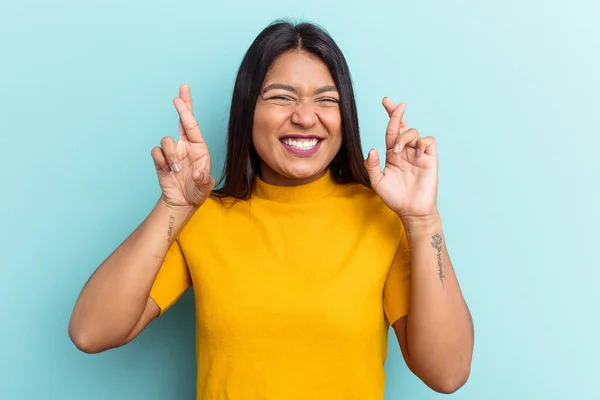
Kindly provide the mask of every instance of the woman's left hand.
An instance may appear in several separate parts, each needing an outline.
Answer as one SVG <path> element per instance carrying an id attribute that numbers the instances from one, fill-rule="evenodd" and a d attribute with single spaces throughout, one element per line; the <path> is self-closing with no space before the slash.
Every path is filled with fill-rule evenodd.
<path id="1" fill-rule="evenodd" d="M 390 116 L 390 120 L 386 132 L 386 151 L 385 168 L 381 171 L 379 156 L 374 149 L 370 151 L 365 163 L 373 189 L 382 199 L 387 206 L 401 217 L 407 219 L 429 217 L 437 215 L 438 162 L 435 139 L 431 137 L 420 137 L 419 132 L 413 128 L 409 128 L 403 116 L 406 107 L 406 103 L 400 103 L 397 107 L 389 98 L 384 98 L 383 105 Z"/>

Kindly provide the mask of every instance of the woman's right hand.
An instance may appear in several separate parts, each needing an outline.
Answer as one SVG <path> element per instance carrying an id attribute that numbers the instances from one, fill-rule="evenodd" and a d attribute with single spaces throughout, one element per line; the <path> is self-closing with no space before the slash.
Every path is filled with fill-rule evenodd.
<path id="1" fill-rule="evenodd" d="M 177 142 L 170 136 L 164 137 L 161 141 L 161 145 L 153 148 L 151 153 L 154 161 L 159 182 L 162 192 L 161 199 L 169 207 L 178 208 L 199 207 L 210 194 L 216 182 L 211 175 L 211 164 L 209 151 L 193 114 L 190 90 L 187 85 L 180 85 L 179 96 L 172 101 L 180 117 L 179 128 L 179 138 Z"/>

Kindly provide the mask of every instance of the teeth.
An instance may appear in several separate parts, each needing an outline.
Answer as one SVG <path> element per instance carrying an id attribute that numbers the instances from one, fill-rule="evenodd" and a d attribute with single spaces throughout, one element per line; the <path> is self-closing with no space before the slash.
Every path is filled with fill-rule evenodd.
<path id="1" fill-rule="evenodd" d="M 313 148 L 318 144 L 318 140 L 316 139 L 291 139 L 287 138 L 282 140 L 282 142 L 289 146 L 300 149 L 304 150 L 308 150 Z"/>

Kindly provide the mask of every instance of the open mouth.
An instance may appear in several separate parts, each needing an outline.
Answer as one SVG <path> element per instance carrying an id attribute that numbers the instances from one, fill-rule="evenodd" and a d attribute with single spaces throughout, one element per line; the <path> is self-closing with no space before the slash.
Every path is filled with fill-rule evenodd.
<path id="1" fill-rule="evenodd" d="M 310 150 L 316 147 L 323 139 L 311 138 L 285 138 L 280 140 L 282 143 L 290 147 L 301 150 Z"/>
<path id="2" fill-rule="evenodd" d="M 295 156 L 300 157 L 309 157 L 317 153 L 320 146 L 324 139 L 314 136 L 301 137 L 299 136 L 288 136 L 280 138 L 280 141 L 287 152 Z"/>

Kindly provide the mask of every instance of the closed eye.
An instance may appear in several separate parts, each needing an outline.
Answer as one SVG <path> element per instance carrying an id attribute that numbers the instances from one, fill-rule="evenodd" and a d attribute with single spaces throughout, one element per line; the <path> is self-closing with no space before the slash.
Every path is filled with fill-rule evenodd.
<path id="1" fill-rule="evenodd" d="M 291 101 L 295 101 L 295 99 L 285 96 L 275 96 L 265 99 L 268 100 L 278 100 Z"/>

